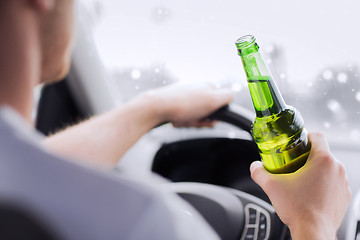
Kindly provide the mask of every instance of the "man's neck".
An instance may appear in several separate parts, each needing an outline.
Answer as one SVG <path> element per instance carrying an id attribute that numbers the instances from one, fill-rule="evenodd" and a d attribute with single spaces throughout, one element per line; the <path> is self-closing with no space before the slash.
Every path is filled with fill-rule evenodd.
<path id="1" fill-rule="evenodd" d="M 3 16 L 1 16 L 0 27 L 0 53 L 0 104 L 10 106 L 23 116 L 27 121 L 31 122 L 31 115 L 33 104 L 33 88 L 40 77 L 40 57 L 39 46 L 34 22 L 35 18 L 25 8 L 22 15 L 17 12 L 13 12 L 11 8 L 6 11 L 2 11 Z"/>

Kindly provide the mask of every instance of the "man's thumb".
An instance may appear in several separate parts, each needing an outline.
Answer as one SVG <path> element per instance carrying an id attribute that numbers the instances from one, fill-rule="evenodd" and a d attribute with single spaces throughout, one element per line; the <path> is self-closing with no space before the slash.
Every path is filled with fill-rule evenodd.
<path id="1" fill-rule="evenodd" d="M 269 174 L 270 175 L 265 169 L 262 162 L 258 161 L 254 161 L 250 166 L 251 177 L 260 187 L 264 189 L 265 186 L 264 185 L 269 178 Z"/>

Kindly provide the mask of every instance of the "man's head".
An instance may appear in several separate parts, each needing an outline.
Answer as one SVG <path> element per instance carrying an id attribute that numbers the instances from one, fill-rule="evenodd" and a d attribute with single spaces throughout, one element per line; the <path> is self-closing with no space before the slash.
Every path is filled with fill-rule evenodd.
<path id="1" fill-rule="evenodd" d="M 70 66 L 71 48 L 71 44 L 73 36 L 73 31 L 74 17 L 73 10 L 74 0 L 29 0 L 34 3 L 34 7 L 39 13 L 39 18 L 41 49 L 42 63 L 41 82 L 50 82 L 62 79 L 68 72 Z"/>
<path id="2" fill-rule="evenodd" d="M 32 107 L 33 93 L 33 87 L 40 83 L 44 83 L 53 82 L 62 78 L 66 75 L 69 69 L 70 63 L 71 42 L 73 37 L 74 5 L 74 0 L 0 0 L 0 105 L 10 105 L 26 118 L 30 119 Z"/>
<path id="3" fill-rule="evenodd" d="M 21 54 L 25 52 L 31 52 L 32 57 L 30 61 L 36 62 L 38 70 L 38 76 L 35 83 L 50 82 L 58 80 L 64 77 L 67 73 L 69 69 L 70 61 L 71 44 L 73 36 L 74 14 L 74 0 L 0 0 L 0 26 L 3 30 L 0 37 L 0 44 L 7 44 L 9 54 L 22 51 Z M 25 67 L 24 65 L 19 67 Z"/>

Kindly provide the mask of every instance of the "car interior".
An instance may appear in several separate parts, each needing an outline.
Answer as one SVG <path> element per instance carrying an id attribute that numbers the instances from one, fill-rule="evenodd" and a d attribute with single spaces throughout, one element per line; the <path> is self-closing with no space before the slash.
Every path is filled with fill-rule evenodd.
<path id="1" fill-rule="evenodd" d="M 230 76 L 218 84 L 233 87 L 241 97 L 208 117 L 220 122 L 213 128 L 175 128 L 168 122 L 153 129 L 134 145 L 119 162 L 117 169 L 125 167 L 140 172 L 152 172 L 166 181 L 166 187 L 192 205 L 214 229 L 222 239 L 273 239 L 279 240 L 291 239 L 288 229 L 279 219 L 265 193 L 250 177 L 249 167 L 252 162 L 260 159 L 259 151 L 250 134 L 250 128 L 255 115 L 252 108 L 248 104 L 250 97 L 245 94 L 247 88 L 235 81 L 244 81 L 239 71 L 239 77 Z M 77 32 L 70 73 L 64 81 L 51 85 L 41 87 L 36 114 L 36 128 L 46 135 L 122 104 L 142 91 L 150 88 L 172 83 L 184 75 L 177 75 L 176 68 L 170 69 L 167 74 L 160 64 L 152 72 L 133 63 L 132 57 L 129 61 L 134 67 L 125 66 L 114 69 L 106 58 L 107 53 L 101 52 L 101 39 L 110 38 L 116 39 L 117 32 L 104 36 L 105 22 L 102 18 L 116 19 L 111 11 L 111 6 L 118 6 L 113 0 L 106 3 L 95 1 L 79 1 L 77 9 Z M 330 99 L 323 104 L 331 111 L 332 118 L 326 121 L 311 118 L 309 122 L 321 121 L 320 125 L 311 125 L 310 130 L 326 131 L 335 127 L 341 134 L 336 139 L 336 134 L 328 133 L 329 140 L 334 156 L 345 165 L 353 194 L 353 198 L 347 214 L 338 233 L 338 240 L 353 240 L 360 239 L 360 195 L 358 195 L 360 179 L 359 174 L 360 139 L 359 124 L 351 130 L 340 125 L 347 121 L 344 116 L 350 116 L 345 108 Z M 177 28 L 176 18 L 183 22 L 194 20 L 189 16 L 201 8 L 201 4 L 189 3 L 167 4 L 162 1 L 151 1 L 147 3 L 136 1 L 144 4 L 143 9 L 137 14 L 141 15 L 146 8 L 149 12 L 148 16 L 157 31 L 164 31 L 164 36 L 149 36 L 150 41 L 158 41 L 159 48 L 166 52 L 180 44 L 169 41 L 174 30 L 169 28 Z M 215 30 L 222 24 L 226 24 L 226 15 L 206 7 L 202 10 L 208 14 L 211 10 L 215 17 L 224 17 L 218 23 L 213 19 L 198 12 L 196 16 L 205 18 L 195 23 L 207 31 L 209 26 L 215 25 Z M 330 73 L 337 76 L 337 84 L 344 82 L 350 83 L 350 74 L 359 83 L 360 63 L 358 57 L 352 64 L 352 70 L 344 80 L 343 72 L 336 67 Z M 320 94 L 307 102 L 293 98 L 288 102 L 302 110 L 309 104 L 320 106 Z M 275 44 L 268 46 L 268 56 L 273 54 L 275 63 L 282 66 L 284 59 L 276 60 L 275 56 L 282 56 L 282 48 Z M 241 64 L 233 48 L 233 42 L 226 43 L 223 38 L 210 43 L 229 44 L 230 48 L 224 47 L 232 54 L 240 70 Z M 263 29 L 254 24 L 244 30 L 255 28 L 260 37 L 271 39 L 284 36 L 268 33 L 261 35 Z M 142 18 L 124 16 L 134 23 L 128 23 L 131 28 L 135 28 L 142 24 Z M 124 34 L 135 30 L 127 30 L 125 23 L 119 23 L 119 32 L 123 30 Z M 207 63 L 194 71 L 195 78 L 199 72 L 206 72 Z M 351 109 L 360 109 L 360 99 L 350 104 Z M 135 3 L 131 4 L 123 3 L 123 7 L 135 12 Z M 241 4 L 231 1 L 223 6 L 227 9 Z M 324 70 L 321 79 L 331 78 L 329 71 Z M 284 92 L 284 97 L 297 94 L 301 96 L 302 92 Z M 243 33 L 231 25 L 229 30 L 237 34 Z M 133 89 L 133 95 L 120 94 L 127 91 L 126 87 Z M 281 71 L 274 73 L 274 78 L 283 79 Z M 216 77 L 224 73 L 227 68 L 219 68 Z M 349 86 L 355 92 L 360 91 L 359 85 Z M 197 65 L 200 58 L 194 58 L 191 65 Z M 360 34 L 356 33 L 352 38 L 360 41 Z M 145 46 L 130 45 L 126 48 L 141 48 Z M 160 53 L 163 62 L 166 62 L 166 54 Z M 183 35 L 184 40 L 188 37 L 190 42 L 194 36 Z M 305 124 L 311 115 L 304 114 Z M 299 54 L 299 52 L 289 50 L 288 54 Z M 119 85 L 118 78 L 127 84 Z M 276 6 L 280 6 L 283 1 L 276 1 Z M 203 51 L 198 51 L 204 54 L 203 59 L 209 56 Z M 193 34 L 188 28 L 184 33 Z M 205 48 L 196 44 L 193 48 Z M 122 174 L 115 169 L 113 174 Z M 334 99 L 344 93 L 335 94 Z M 210 3 L 215 9 L 218 4 Z M 231 62 L 228 67 L 236 68 Z M 158 72 L 165 72 L 160 78 Z M 174 49 L 173 55 L 180 53 Z M 327 88 L 326 93 L 330 94 L 331 90 Z M 170 63 L 179 63 L 170 59 Z M 138 38 L 141 33 L 134 33 Z M 150 54 L 146 49 L 143 54 Z M 237 35 L 231 36 L 234 41 Z M 120 15 L 125 10 L 119 10 Z M 324 69 L 319 64 L 318 69 Z M 119 43 L 111 46 L 123 45 Z M 214 49 L 215 56 L 218 51 Z"/>

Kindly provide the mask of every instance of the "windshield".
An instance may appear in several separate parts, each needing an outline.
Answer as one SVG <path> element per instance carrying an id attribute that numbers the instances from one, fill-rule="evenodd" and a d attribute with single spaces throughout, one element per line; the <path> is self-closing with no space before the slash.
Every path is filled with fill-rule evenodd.
<path id="1" fill-rule="evenodd" d="M 144 90 L 178 81 L 211 81 L 222 87 L 231 87 L 236 93 L 235 102 L 253 111 L 246 80 L 240 58 L 237 54 L 234 42 L 238 37 L 248 34 L 254 35 L 269 66 L 286 103 L 295 107 L 302 113 L 307 130 L 325 132 L 331 142 L 337 146 L 360 147 L 360 31 L 358 31 L 360 2 L 355 0 L 331 1 L 319 1 L 305 0 L 297 2 L 284 0 L 265 1 L 205 0 L 189 1 L 138 0 L 128 1 L 108 0 L 96 1 L 87 1 L 89 7 L 94 14 L 93 34 L 101 59 L 112 77 L 108 80 L 114 91 L 114 98 L 124 102 Z"/>

